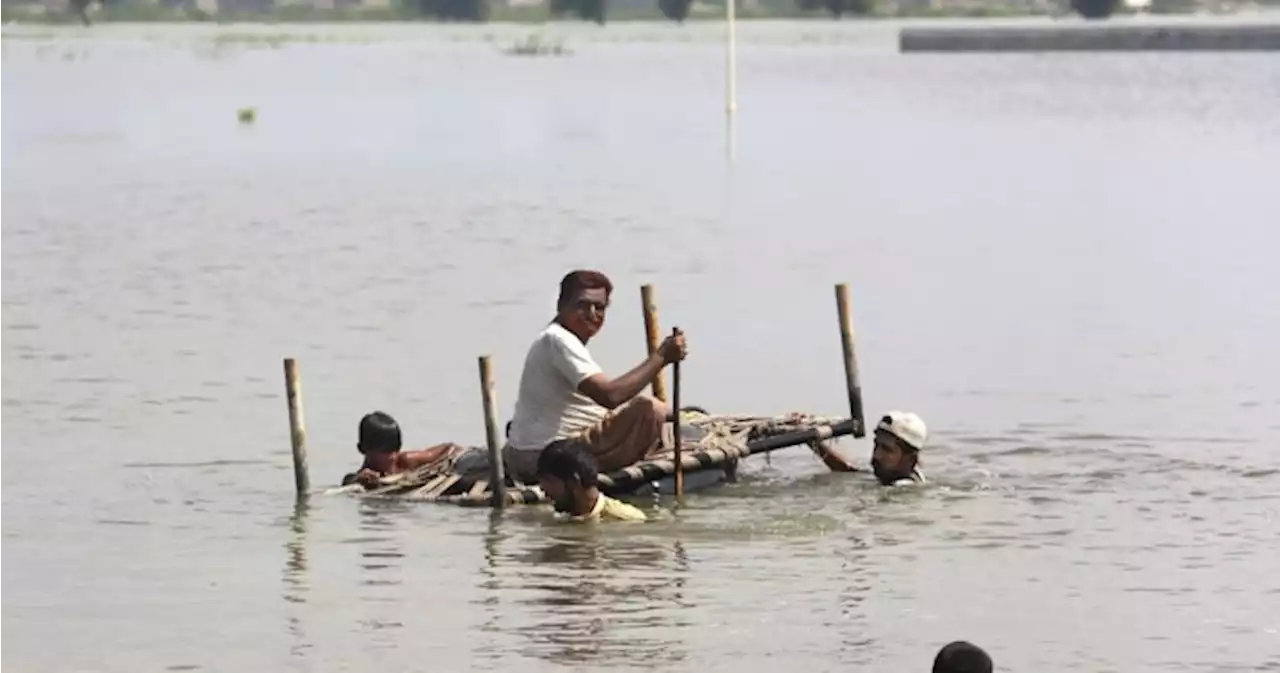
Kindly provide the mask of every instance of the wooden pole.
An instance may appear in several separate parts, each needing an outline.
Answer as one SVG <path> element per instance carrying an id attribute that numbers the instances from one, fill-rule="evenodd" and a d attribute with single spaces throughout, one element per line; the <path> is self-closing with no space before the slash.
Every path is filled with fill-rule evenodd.
<path id="1" fill-rule="evenodd" d="M 736 2 L 726 0 L 726 13 L 726 80 L 725 84 L 726 114 L 731 123 L 737 107 L 736 90 L 736 18 L 735 14 Z"/>
<path id="2" fill-rule="evenodd" d="M 653 285 L 646 284 L 641 287 L 642 305 L 646 335 L 648 354 L 653 355 L 657 350 L 660 343 L 660 331 L 658 315 L 653 293 Z M 660 373 L 652 381 L 652 390 L 654 397 L 663 402 L 667 402 L 665 379 Z"/>
<path id="3" fill-rule="evenodd" d="M 852 325 L 848 284 L 836 284 L 836 299 L 839 319 L 850 416 L 856 423 L 853 435 L 857 438 L 865 437 L 866 432 L 862 398 L 855 348 L 855 335 Z"/>
<path id="4" fill-rule="evenodd" d="M 305 497 L 309 494 L 310 486 L 306 446 L 306 436 L 300 379 L 297 362 L 292 358 L 287 358 L 283 360 L 286 387 L 296 492 L 299 498 Z"/>
<path id="5" fill-rule="evenodd" d="M 480 356 L 478 360 L 485 421 L 486 437 L 490 467 L 491 506 L 496 509 L 504 509 L 506 502 L 506 491 L 505 474 L 500 443 L 498 437 L 498 422 L 493 379 L 490 356 Z"/>
<path id="6" fill-rule="evenodd" d="M 725 84 L 726 112 L 726 145 L 727 157 L 731 162 L 735 157 L 735 115 L 737 107 L 736 90 L 736 37 L 735 26 L 736 22 L 735 11 L 736 4 L 735 0 L 726 0 L 726 80 Z"/>
<path id="7" fill-rule="evenodd" d="M 679 360 L 672 364 L 672 374 L 673 378 L 672 389 L 674 457 L 675 470 L 674 474 L 675 494 L 678 498 L 682 498 L 684 494 L 684 478 L 682 462 L 682 443 L 680 397 L 680 374 L 681 364 Z M 679 328 L 673 328 L 672 335 L 676 336 L 680 333 Z"/>

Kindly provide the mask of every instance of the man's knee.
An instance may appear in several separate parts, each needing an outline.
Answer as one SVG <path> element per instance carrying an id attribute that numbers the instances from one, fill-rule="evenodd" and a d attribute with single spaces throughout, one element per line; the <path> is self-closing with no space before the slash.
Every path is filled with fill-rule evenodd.
<path id="1" fill-rule="evenodd" d="M 661 420 L 665 420 L 669 413 L 669 409 L 667 405 L 656 398 L 649 395 L 641 394 L 632 399 L 627 405 L 633 409 L 633 413 L 641 416 L 653 418 Z"/>
<path id="2" fill-rule="evenodd" d="M 537 457 L 540 451 L 525 451 L 517 450 L 507 443 L 502 450 L 502 457 L 504 462 L 505 472 L 511 479 L 528 484 L 536 483 L 536 465 Z"/>

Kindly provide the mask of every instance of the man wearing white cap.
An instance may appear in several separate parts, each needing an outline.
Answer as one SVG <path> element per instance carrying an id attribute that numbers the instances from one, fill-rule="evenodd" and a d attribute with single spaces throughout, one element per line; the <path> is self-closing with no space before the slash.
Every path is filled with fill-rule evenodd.
<path id="1" fill-rule="evenodd" d="M 876 477 L 882 485 L 908 485 L 926 482 L 925 478 L 919 467 L 919 455 L 927 440 L 927 427 L 919 416 L 911 412 L 891 411 L 881 418 L 875 429 L 871 466 Z M 826 444 L 819 442 L 810 446 L 831 471 L 844 472 L 860 471 L 857 467 L 841 456 L 832 452 Z"/>

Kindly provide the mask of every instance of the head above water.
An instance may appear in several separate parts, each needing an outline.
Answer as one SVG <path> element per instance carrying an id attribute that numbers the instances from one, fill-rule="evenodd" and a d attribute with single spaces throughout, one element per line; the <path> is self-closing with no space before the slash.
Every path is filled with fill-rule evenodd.
<path id="1" fill-rule="evenodd" d="M 540 453 L 537 465 L 538 484 L 551 500 L 557 511 L 573 514 L 585 514 L 598 496 L 598 475 L 596 462 L 583 443 L 572 440 L 557 440 L 547 445 Z"/>
<path id="2" fill-rule="evenodd" d="M 395 419 L 382 411 L 375 411 L 364 416 L 360 422 L 357 448 L 365 457 L 365 465 L 371 469 L 385 473 L 394 461 L 394 455 L 402 449 L 401 429 Z"/>
<path id="3" fill-rule="evenodd" d="M 602 272 L 591 270 L 575 270 L 563 277 L 557 302 L 557 321 L 585 342 L 596 335 L 603 327 L 613 288 L 611 281 Z"/>
<path id="4" fill-rule="evenodd" d="M 873 450 L 871 464 L 876 477 L 883 485 L 890 485 L 901 479 L 910 479 L 918 464 L 920 452 L 926 444 L 928 434 L 926 425 L 920 417 L 913 413 L 898 411 L 891 411 L 881 418 L 875 429 Z"/>
<path id="5" fill-rule="evenodd" d="M 943 647 L 937 654 L 932 669 L 932 673 L 993 673 L 993 662 L 989 655 L 979 647 L 966 641 L 955 641 Z"/>

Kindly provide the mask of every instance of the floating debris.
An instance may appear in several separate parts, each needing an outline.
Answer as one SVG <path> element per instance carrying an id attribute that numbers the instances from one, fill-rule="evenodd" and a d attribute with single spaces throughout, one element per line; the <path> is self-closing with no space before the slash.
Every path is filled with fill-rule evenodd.
<path id="1" fill-rule="evenodd" d="M 571 50 L 567 49 L 561 41 L 546 41 L 539 34 L 531 34 L 523 40 L 516 42 L 505 50 L 508 55 L 517 56 L 566 56 L 572 54 Z"/>

